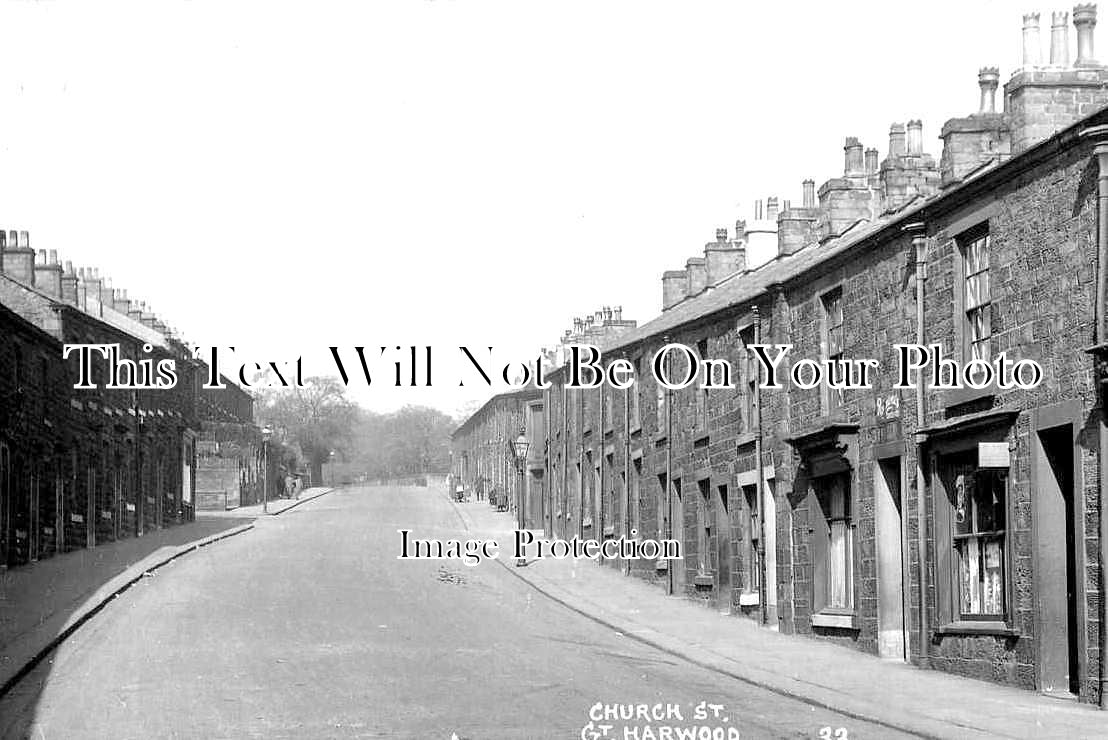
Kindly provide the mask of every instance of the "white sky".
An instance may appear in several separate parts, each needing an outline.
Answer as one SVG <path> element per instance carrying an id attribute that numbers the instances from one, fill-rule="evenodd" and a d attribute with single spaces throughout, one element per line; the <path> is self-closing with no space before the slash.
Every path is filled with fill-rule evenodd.
<path id="1" fill-rule="evenodd" d="M 176 2 L 0 4 L 0 174 L 0 227 L 30 230 L 32 247 L 57 250 L 78 265 L 95 265 L 198 344 L 237 345 L 244 360 L 288 360 L 302 354 L 308 374 L 332 372 L 328 345 L 433 345 L 442 371 L 431 390 L 364 385 L 353 397 L 378 411 L 421 402 L 455 412 L 466 400 L 489 395 L 480 386 L 459 390 L 445 366 L 458 345 L 493 346 L 504 359 L 530 359 L 538 347 L 555 343 L 575 315 L 622 303 L 625 317 L 644 321 L 659 313 L 661 272 L 679 267 L 768 194 L 800 201 L 800 181 L 841 175 L 843 137 L 853 134 L 885 156 L 889 123 L 923 118 L 925 149 L 939 157 L 941 122 L 977 110 L 977 68 L 997 64 L 1005 81 L 1019 60 L 1023 6 L 997 1 L 740 3 L 732 2 L 381 0 L 370 3 Z M 1041 6 L 1045 56 L 1052 9 Z"/>

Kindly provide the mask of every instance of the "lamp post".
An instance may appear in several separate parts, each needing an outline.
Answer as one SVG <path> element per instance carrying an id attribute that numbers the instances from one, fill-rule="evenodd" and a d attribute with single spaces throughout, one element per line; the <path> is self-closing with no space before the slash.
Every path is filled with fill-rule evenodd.
<path id="1" fill-rule="evenodd" d="M 530 444 L 522 428 L 519 434 L 512 444 L 517 471 L 518 491 L 517 513 L 519 522 L 519 529 L 526 529 L 525 506 L 524 476 L 527 456 Z"/>
<path id="2" fill-rule="evenodd" d="M 263 453 L 263 513 L 268 513 L 268 442 L 274 432 L 268 425 L 262 429 Z"/>

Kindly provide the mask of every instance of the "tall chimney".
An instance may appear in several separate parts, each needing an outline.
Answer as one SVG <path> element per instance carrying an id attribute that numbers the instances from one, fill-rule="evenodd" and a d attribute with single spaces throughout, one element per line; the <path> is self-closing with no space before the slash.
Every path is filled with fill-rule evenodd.
<path id="1" fill-rule="evenodd" d="M 922 123 L 919 119 L 909 121 L 907 125 L 907 147 L 909 156 L 918 156 L 922 154 Z"/>
<path id="2" fill-rule="evenodd" d="M 1051 41 L 1050 52 L 1050 65 L 1057 67 L 1067 67 L 1069 63 L 1068 29 L 1069 21 L 1069 13 L 1064 11 L 1057 11 L 1052 13 Z"/>
<path id="3" fill-rule="evenodd" d="M 817 207 L 814 181 L 810 179 L 807 179 L 802 182 L 803 194 L 802 204 L 804 208 L 813 208 Z"/>
<path id="4" fill-rule="evenodd" d="M 78 293 L 78 276 L 75 272 L 71 261 L 65 261 L 62 277 L 62 300 L 69 304 L 79 306 Z"/>
<path id="5" fill-rule="evenodd" d="M 1036 67 L 1041 65 L 1041 48 L 1039 27 L 1040 19 L 1040 14 L 1036 12 L 1023 15 L 1023 67 Z M 1076 22 L 1076 11 L 1075 7 L 1075 24 Z"/>
<path id="6" fill-rule="evenodd" d="M 905 129 L 904 124 L 894 123 L 890 126 L 889 139 L 889 157 L 901 157 L 905 155 L 906 151 Z"/>
<path id="7" fill-rule="evenodd" d="M 1094 45 L 1094 30 L 1096 23 L 1096 5 L 1092 3 L 1074 5 L 1073 11 L 1073 20 L 1077 35 L 1077 58 L 1074 65 L 1079 67 L 1084 66 L 1099 66 L 1095 60 Z"/>
<path id="8" fill-rule="evenodd" d="M 686 295 L 693 296 L 703 292 L 707 286 L 707 278 L 706 259 L 699 257 L 688 258 L 686 262 L 687 284 Z"/>
<path id="9" fill-rule="evenodd" d="M 662 308 L 664 312 L 684 299 L 686 295 L 687 279 L 687 273 L 683 270 L 665 271 L 662 276 L 663 296 Z"/>
<path id="10" fill-rule="evenodd" d="M 34 285 L 35 267 L 35 252 L 29 246 L 28 232 L 18 232 L 13 230 L 8 232 L 2 252 L 3 272 L 10 277 L 27 285 Z"/>
<path id="11" fill-rule="evenodd" d="M 864 174 L 863 166 L 863 149 L 862 145 L 856 137 L 847 137 L 844 148 L 845 158 L 844 174 L 848 177 L 855 176 L 860 176 Z"/>
<path id="12" fill-rule="evenodd" d="M 777 196 L 769 196 L 766 201 L 767 206 L 766 209 L 766 220 L 776 221 L 779 211 L 779 202 Z"/>
<path id="13" fill-rule="evenodd" d="M 878 150 L 874 148 L 867 148 L 864 153 L 865 167 L 865 171 L 867 175 L 875 174 L 878 169 Z"/>
<path id="14" fill-rule="evenodd" d="M 996 92 L 998 88 L 999 80 L 999 69 L 996 67 L 984 67 L 979 70 L 978 80 L 981 94 L 979 114 L 992 114 L 996 113 Z"/>
<path id="15" fill-rule="evenodd" d="M 51 297 L 60 299 L 62 295 L 61 277 L 62 273 L 61 265 L 57 263 L 57 253 L 52 249 L 49 255 L 46 250 L 40 249 L 37 254 L 37 258 L 34 266 L 35 286 Z"/>

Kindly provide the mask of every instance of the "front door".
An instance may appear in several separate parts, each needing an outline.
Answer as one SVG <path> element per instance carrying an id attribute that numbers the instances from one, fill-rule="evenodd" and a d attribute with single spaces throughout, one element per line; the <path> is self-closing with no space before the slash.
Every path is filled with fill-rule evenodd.
<path id="1" fill-rule="evenodd" d="M 1080 675 L 1078 564 L 1077 534 L 1080 520 L 1074 494 L 1074 443 L 1072 426 L 1066 425 L 1034 434 L 1034 491 L 1032 497 L 1035 545 L 1034 550 L 1035 598 L 1038 615 L 1036 622 L 1040 647 L 1039 677 L 1041 690 L 1047 694 L 1078 694 Z"/>
<path id="2" fill-rule="evenodd" d="M 718 596 L 718 605 L 721 612 L 729 614 L 732 601 L 732 549 L 731 536 L 732 528 L 729 511 L 728 488 L 725 484 L 717 487 L 714 499 L 714 505 L 715 523 L 713 528 L 716 542 L 715 589 Z"/>
<path id="3" fill-rule="evenodd" d="M 687 554 L 685 531 L 685 518 L 680 478 L 671 482 L 670 515 L 670 536 L 679 543 L 680 550 L 683 555 Z M 686 580 L 686 566 L 690 559 L 670 561 L 669 565 L 672 581 L 672 593 L 684 596 Z"/>
<path id="4" fill-rule="evenodd" d="M 893 660 L 906 660 L 907 636 L 904 606 L 902 517 L 901 506 L 901 461 L 899 457 L 877 462 L 874 477 L 876 546 L 877 554 L 878 622 L 878 652 L 880 657 Z"/>

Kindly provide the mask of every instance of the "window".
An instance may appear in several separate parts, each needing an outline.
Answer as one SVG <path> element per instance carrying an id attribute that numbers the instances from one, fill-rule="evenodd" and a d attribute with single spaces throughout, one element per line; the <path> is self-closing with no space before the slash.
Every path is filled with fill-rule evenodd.
<path id="1" fill-rule="evenodd" d="M 987 230 L 963 240 L 961 245 L 963 270 L 963 308 L 964 312 L 963 331 L 963 360 L 967 363 L 973 360 L 990 361 L 991 318 L 991 295 L 989 277 L 989 258 L 990 238 Z"/>
<path id="2" fill-rule="evenodd" d="M 633 430 L 641 428 L 641 414 L 639 390 L 641 386 L 640 380 L 642 377 L 642 356 L 634 358 L 634 381 L 631 386 L 627 391 L 627 400 L 629 404 L 629 419 L 630 429 Z"/>
<path id="3" fill-rule="evenodd" d="M 666 403 L 667 401 L 667 392 L 664 386 L 655 379 L 656 399 L 656 413 L 657 417 L 656 424 L 658 434 L 664 436 L 668 434 L 668 424 Z"/>
<path id="4" fill-rule="evenodd" d="M 761 568 L 759 560 L 759 544 L 761 529 L 756 485 L 747 485 L 742 487 L 744 503 L 743 533 L 745 542 L 743 563 L 746 575 L 743 591 L 747 593 L 760 593 L 761 585 Z"/>
<path id="5" fill-rule="evenodd" d="M 963 620 L 1004 620 L 1006 616 L 1005 536 L 1006 532 L 1006 491 L 1007 469 L 978 469 L 975 450 L 944 458 L 942 468 L 943 484 L 951 498 L 952 553 L 956 595 L 952 605 Z"/>
<path id="6" fill-rule="evenodd" d="M 658 474 L 658 487 L 656 497 L 656 530 L 658 539 L 662 539 L 668 536 L 666 525 L 667 520 L 666 501 L 666 495 L 667 477 L 663 474 Z"/>
<path id="7" fill-rule="evenodd" d="M 743 367 L 741 390 L 742 394 L 742 416 L 744 432 L 752 432 L 757 428 L 756 389 L 756 384 L 758 380 L 758 364 L 754 352 L 747 348 L 755 342 L 754 327 L 750 326 L 740 330 L 739 336 L 745 355 Z"/>
<path id="8" fill-rule="evenodd" d="M 853 572 L 852 531 L 849 473 L 844 472 L 817 478 L 814 485 L 815 498 L 812 516 L 813 589 L 816 610 L 828 609 L 843 611 L 853 610 Z"/>
<path id="9" fill-rule="evenodd" d="M 695 395 L 695 426 L 698 430 L 707 428 L 708 424 L 708 389 L 698 387 L 698 384 L 694 384 L 692 388 Z M 696 347 L 697 355 L 702 365 L 708 354 L 708 342 L 706 338 L 698 342 Z"/>
<path id="10" fill-rule="evenodd" d="M 822 301 L 824 312 L 824 359 L 831 363 L 843 359 L 843 323 L 842 296 L 841 288 L 837 288 L 823 296 Z M 826 415 L 830 416 L 835 414 L 841 410 L 844 404 L 843 388 L 827 388 L 824 397 Z"/>
<path id="11" fill-rule="evenodd" d="M 705 574 L 712 572 L 710 554 L 711 533 L 710 488 L 710 480 L 699 480 L 698 485 L 700 494 L 697 511 L 698 553 L 698 573 Z"/>
<path id="12" fill-rule="evenodd" d="M 628 512 L 631 535 L 634 538 L 640 537 L 642 533 L 640 508 L 642 504 L 641 497 L 642 459 L 639 458 L 632 461 L 632 476 L 630 482 L 630 511 Z"/>

